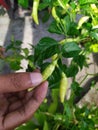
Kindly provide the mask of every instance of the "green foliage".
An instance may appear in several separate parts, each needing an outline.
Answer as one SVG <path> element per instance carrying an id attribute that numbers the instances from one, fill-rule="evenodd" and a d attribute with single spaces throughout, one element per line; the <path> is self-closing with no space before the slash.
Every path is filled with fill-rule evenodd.
<path id="1" fill-rule="evenodd" d="M 75 43 L 73 42 L 68 42 L 70 43 L 65 43 L 62 47 L 62 55 L 67 58 L 70 57 L 74 57 L 78 56 L 81 51 L 80 47 Z"/>
<path id="2" fill-rule="evenodd" d="M 47 80 L 49 81 L 49 85 L 50 93 L 49 97 L 46 97 L 47 103 L 45 100 L 38 110 L 34 115 L 34 121 L 30 121 L 24 125 L 23 125 L 16 129 L 19 130 L 31 129 L 38 130 L 93 130 L 97 130 L 96 126 L 98 125 L 98 110 L 96 106 L 90 106 L 90 108 L 84 104 L 81 108 L 75 104 L 74 105 L 74 100 L 75 96 L 79 96 L 84 88 L 81 87 L 81 83 L 85 80 L 83 80 L 79 83 L 76 79 L 78 72 L 82 71 L 83 67 L 90 67 L 87 63 L 87 58 L 89 54 L 93 53 L 98 53 L 98 0 L 81 0 L 77 1 L 67 0 L 41 0 L 38 7 L 39 12 L 45 9 L 44 19 L 43 17 L 42 21 L 44 22 L 48 20 L 50 16 L 54 18 L 53 19 L 48 28 L 49 33 L 55 33 L 59 35 L 63 35 L 62 41 L 57 41 L 50 37 L 45 37 L 41 38 L 39 42 L 34 46 L 31 47 L 35 54 L 30 54 L 28 49 L 26 48 L 21 49 L 22 41 L 16 41 L 12 40 L 10 45 L 7 46 L 6 51 L 9 55 L 3 60 L 8 63 L 12 70 L 17 70 L 21 69 L 21 60 L 26 59 L 28 62 L 28 66 L 26 71 L 32 71 L 38 67 L 42 73 L 47 67 L 50 64 L 57 59 L 57 63 L 53 72 Z M 70 77 L 74 80 L 70 86 L 71 93 L 69 99 L 65 98 L 64 103 L 60 103 L 59 90 L 62 71 L 68 78 Z M 19 0 L 19 4 L 26 8 L 28 7 L 28 1 Z M 68 64 L 63 61 L 68 59 L 70 59 L 70 63 Z M 38 15 L 38 12 L 35 13 Z"/>
<path id="3" fill-rule="evenodd" d="M 94 3 L 98 3 L 98 1 L 96 0 L 79 0 L 79 4 L 81 5 Z"/>
<path id="4" fill-rule="evenodd" d="M 25 8 L 28 8 L 29 2 L 29 0 L 18 0 L 19 5 L 20 5 Z"/>
<path id="5" fill-rule="evenodd" d="M 35 47 L 35 53 L 34 58 L 35 62 L 39 63 L 46 59 L 47 59 L 56 53 L 60 52 L 59 51 L 59 45 L 57 41 L 51 38 L 47 37 L 44 38 L 43 37 Z"/>

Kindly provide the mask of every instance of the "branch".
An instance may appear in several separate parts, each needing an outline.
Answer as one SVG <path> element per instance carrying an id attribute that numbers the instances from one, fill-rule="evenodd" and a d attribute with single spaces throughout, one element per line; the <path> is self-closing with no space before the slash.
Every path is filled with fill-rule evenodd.
<path id="1" fill-rule="evenodd" d="M 83 87 L 83 89 L 80 93 L 80 96 L 76 96 L 74 100 L 74 104 L 77 104 L 88 92 L 91 88 L 92 82 L 93 80 L 95 84 L 98 82 L 98 74 L 97 76 L 93 76 L 95 77 L 89 79 L 85 84 Z"/>

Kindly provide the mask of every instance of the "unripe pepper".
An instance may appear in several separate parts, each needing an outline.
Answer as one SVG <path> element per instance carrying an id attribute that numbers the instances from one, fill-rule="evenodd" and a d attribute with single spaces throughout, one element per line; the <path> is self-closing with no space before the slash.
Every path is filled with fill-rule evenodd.
<path id="1" fill-rule="evenodd" d="M 54 60 L 51 64 L 50 63 L 42 73 L 43 81 L 47 80 L 48 78 L 48 76 L 49 78 L 55 69 L 56 64 L 57 66 L 57 60 Z"/>
<path id="2" fill-rule="evenodd" d="M 56 12 L 56 7 L 53 7 L 52 10 L 52 15 L 57 22 L 59 23 L 60 22 L 60 18 L 58 16 Z"/>
<path id="3" fill-rule="evenodd" d="M 38 8 L 40 0 L 34 0 L 33 3 L 33 5 L 32 14 L 31 14 L 35 23 L 38 24 L 39 24 L 38 17 Z"/>
<path id="4" fill-rule="evenodd" d="M 43 81 L 47 80 L 51 75 L 55 69 L 55 67 L 57 64 L 57 60 L 54 60 L 51 64 L 50 63 L 42 73 Z M 29 88 L 28 91 L 32 91 L 33 89 L 34 88 Z"/>
<path id="5" fill-rule="evenodd" d="M 64 72 L 63 71 L 61 77 L 62 75 L 60 83 L 60 89 L 59 93 L 60 95 L 60 99 L 61 103 L 63 103 L 65 98 L 66 93 L 68 84 L 67 78 Z"/>
<path id="6" fill-rule="evenodd" d="M 88 21 L 89 17 L 90 16 L 85 16 L 81 17 L 78 23 L 78 25 L 77 29 L 80 29 L 83 24 Z"/>

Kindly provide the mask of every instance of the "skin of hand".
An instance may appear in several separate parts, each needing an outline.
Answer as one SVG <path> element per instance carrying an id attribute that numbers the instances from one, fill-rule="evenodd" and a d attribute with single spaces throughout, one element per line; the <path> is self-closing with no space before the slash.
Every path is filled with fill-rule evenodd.
<path id="1" fill-rule="evenodd" d="M 19 73 L 3 75 L 0 76 L 0 130 L 14 130 L 14 128 L 15 128 L 28 120 L 32 117 L 34 113 L 38 108 L 44 99 L 47 93 L 48 85 L 48 81 L 42 82 L 42 76 L 40 72 L 21 72 L 23 73 Z M 32 91 L 28 92 L 27 89 L 29 88 L 32 87 L 33 89 Z"/>

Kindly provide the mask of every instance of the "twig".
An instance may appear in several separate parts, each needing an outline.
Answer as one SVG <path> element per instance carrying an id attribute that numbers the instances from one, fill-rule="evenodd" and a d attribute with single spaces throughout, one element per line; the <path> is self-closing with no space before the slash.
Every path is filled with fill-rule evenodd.
<path id="1" fill-rule="evenodd" d="M 93 80 L 95 84 L 98 82 L 98 75 L 97 75 L 95 76 L 94 77 L 89 79 L 85 84 L 83 87 L 83 89 L 80 93 L 78 97 L 77 95 L 74 100 L 74 104 L 77 104 L 88 92 L 91 88 L 92 82 Z"/>

